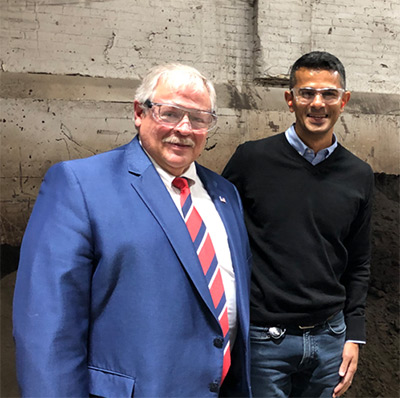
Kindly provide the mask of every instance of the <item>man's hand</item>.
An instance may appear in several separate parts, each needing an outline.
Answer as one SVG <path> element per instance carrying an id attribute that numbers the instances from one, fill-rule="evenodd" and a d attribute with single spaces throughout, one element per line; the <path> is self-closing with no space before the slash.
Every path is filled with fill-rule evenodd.
<path id="1" fill-rule="evenodd" d="M 333 398 L 338 397 L 342 395 L 347 391 L 351 384 L 355 374 L 357 368 L 359 353 L 359 345 L 356 343 L 346 342 L 343 349 L 342 362 L 339 371 L 339 375 L 341 376 L 341 380 L 339 384 L 334 388 Z"/>

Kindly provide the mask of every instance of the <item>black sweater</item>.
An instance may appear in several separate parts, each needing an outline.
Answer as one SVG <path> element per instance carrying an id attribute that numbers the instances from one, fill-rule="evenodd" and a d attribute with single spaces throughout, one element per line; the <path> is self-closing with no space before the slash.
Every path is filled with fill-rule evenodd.
<path id="1" fill-rule="evenodd" d="M 370 226 L 373 186 L 373 173 L 369 165 L 359 159 L 339 144 L 333 154 L 318 165 L 313 166 L 292 147 L 283 133 L 274 136 L 240 145 L 224 170 L 223 175 L 236 185 L 242 198 L 253 257 L 253 267 L 251 297 L 251 322 L 258 325 L 273 326 L 312 325 L 323 321 L 340 310 L 344 309 L 347 331 L 347 339 L 365 341 L 365 317 L 364 312 L 369 276 L 370 248 Z"/>

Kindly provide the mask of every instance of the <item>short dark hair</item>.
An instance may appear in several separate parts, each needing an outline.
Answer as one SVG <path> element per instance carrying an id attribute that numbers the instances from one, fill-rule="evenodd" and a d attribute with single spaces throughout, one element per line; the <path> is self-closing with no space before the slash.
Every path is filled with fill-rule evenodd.
<path id="1" fill-rule="evenodd" d="M 343 65 L 339 59 L 335 56 L 327 52 L 319 51 L 313 51 L 302 56 L 295 62 L 291 68 L 290 73 L 289 85 L 291 90 L 295 86 L 296 82 L 295 72 L 301 68 L 304 68 L 318 70 L 327 70 L 339 73 L 341 86 L 345 89 L 346 87 L 346 82 L 345 69 Z"/>

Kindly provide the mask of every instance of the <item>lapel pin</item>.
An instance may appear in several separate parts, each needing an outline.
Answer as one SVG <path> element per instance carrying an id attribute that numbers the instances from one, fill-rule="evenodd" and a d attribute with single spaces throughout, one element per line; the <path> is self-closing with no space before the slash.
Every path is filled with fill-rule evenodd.
<path id="1" fill-rule="evenodd" d="M 219 200 L 223 203 L 226 203 L 226 201 L 225 197 L 219 196 Z"/>

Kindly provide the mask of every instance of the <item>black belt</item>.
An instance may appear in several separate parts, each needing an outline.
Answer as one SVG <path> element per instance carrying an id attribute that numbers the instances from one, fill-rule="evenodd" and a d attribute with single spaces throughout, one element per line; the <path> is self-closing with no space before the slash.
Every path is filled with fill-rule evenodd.
<path id="1" fill-rule="evenodd" d="M 296 330 L 305 331 L 321 327 L 325 325 L 328 321 L 334 318 L 337 314 L 336 312 L 335 314 L 334 314 L 323 321 L 312 325 L 296 325 L 292 326 L 290 325 L 285 328 L 288 330 Z"/>
<path id="2" fill-rule="evenodd" d="M 337 312 L 332 315 L 325 320 L 321 322 L 311 325 L 291 325 L 283 326 L 269 327 L 261 326 L 267 328 L 267 333 L 270 337 L 274 339 L 278 339 L 282 337 L 285 333 L 288 334 L 296 334 L 294 335 L 302 334 L 306 332 L 321 328 L 321 327 L 325 326 L 327 322 L 335 317 L 339 313 Z M 260 325 L 255 325 L 258 326 Z"/>

